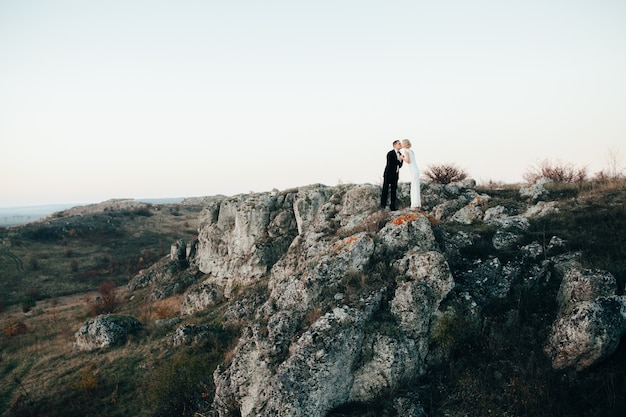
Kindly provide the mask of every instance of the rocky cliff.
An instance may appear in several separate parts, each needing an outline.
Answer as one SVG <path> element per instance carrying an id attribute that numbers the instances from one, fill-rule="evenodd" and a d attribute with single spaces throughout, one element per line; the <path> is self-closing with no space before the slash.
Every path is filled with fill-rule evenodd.
<path id="1" fill-rule="evenodd" d="M 413 383 L 447 362 L 465 345 L 457 342 L 461 336 L 490 333 L 495 340 L 519 331 L 527 311 L 524 294 L 545 294 L 552 309 L 541 312 L 550 319 L 548 325 L 527 336 L 541 341 L 543 357 L 553 368 L 583 370 L 614 353 L 626 328 L 626 297 L 618 295 L 616 280 L 609 272 L 582 268 L 577 253 L 569 253 L 559 236 L 548 236 L 542 241 L 529 239 L 528 229 L 531 221 L 559 209 L 556 204 L 537 200 L 546 193 L 541 183 L 520 189 L 522 205 L 502 206 L 487 194 L 477 192 L 472 181 L 446 185 L 422 184 L 423 211 L 386 211 L 378 208 L 380 187 L 372 185 L 310 186 L 297 189 L 212 199 L 201 214 L 198 242 L 177 242 L 169 260 L 133 279 L 131 289 L 152 286 L 154 299 L 176 292 L 185 292 L 180 314 L 187 317 L 199 314 L 240 330 L 239 340 L 226 361 L 214 372 L 215 392 L 212 408 L 219 416 L 327 416 L 351 404 L 384 403 L 389 415 L 425 416 L 424 405 Z M 400 200 L 409 198 L 406 184 L 400 190 Z M 197 334 L 186 325 L 175 333 Z M 173 284 L 181 275 L 185 285 Z"/>

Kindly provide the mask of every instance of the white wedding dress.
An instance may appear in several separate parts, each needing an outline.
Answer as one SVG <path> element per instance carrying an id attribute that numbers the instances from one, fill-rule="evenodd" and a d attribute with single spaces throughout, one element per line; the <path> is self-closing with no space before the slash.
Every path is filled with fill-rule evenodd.
<path id="1" fill-rule="evenodd" d="M 414 152 L 408 148 L 404 148 L 403 151 L 406 156 L 407 153 L 411 162 L 408 164 L 411 177 L 411 187 L 410 191 L 411 203 L 411 208 L 420 208 L 421 206 L 420 174 L 420 171 L 415 158 Z"/>

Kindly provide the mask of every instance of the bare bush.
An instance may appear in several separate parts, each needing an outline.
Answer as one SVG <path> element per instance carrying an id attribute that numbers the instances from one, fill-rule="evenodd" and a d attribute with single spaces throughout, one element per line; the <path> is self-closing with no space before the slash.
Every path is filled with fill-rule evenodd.
<path id="1" fill-rule="evenodd" d="M 542 161 L 534 167 L 529 168 L 523 176 L 524 180 L 531 184 L 542 178 L 546 178 L 558 183 L 580 183 L 586 180 L 587 176 L 587 167 L 578 168 L 573 165 L 574 164 L 561 162 L 554 163 L 546 159 Z"/>
<path id="2" fill-rule="evenodd" d="M 3 327 L 3 331 L 7 336 L 11 337 L 27 333 L 28 329 L 27 325 L 21 321 L 15 322 L 10 318 L 7 322 Z"/>
<path id="3" fill-rule="evenodd" d="M 607 153 L 607 158 L 608 168 L 606 173 L 605 173 L 608 179 L 615 179 L 619 178 L 623 176 L 622 163 L 621 164 L 622 159 L 618 149 L 612 148 Z"/>
<path id="4" fill-rule="evenodd" d="M 462 169 L 458 167 L 454 164 L 439 164 L 437 165 L 430 165 L 424 173 L 424 176 L 432 181 L 432 182 L 442 184 L 448 184 L 454 182 L 463 180 L 467 178 L 467 173 Z"/>
<path id="5" fill-rule="evenodd" d="M 94 302 L 90 304 L 90 311 L 92 315 L 96 316 L 100 314 L 114 313 L 118 306 L 117 291 L 116 284 L 112 281 L 104 281 L 99 288 L 99 296 Z"/>
<path id="6" fill-rule="evenodd" d="M 26 313 L 36 306 L 36 300 L 32 297 L 28 296 L 24 296 L 21 302 L 21 306 L 22 312 Z"/>

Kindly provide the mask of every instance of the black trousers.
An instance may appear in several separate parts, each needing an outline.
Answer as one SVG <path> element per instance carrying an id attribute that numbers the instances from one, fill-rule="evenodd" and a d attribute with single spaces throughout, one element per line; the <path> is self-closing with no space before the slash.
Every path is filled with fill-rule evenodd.
<path id="1" fill-rule="evenodd" d="M 384 177 L 384 180 L 382 188 L 381 201 L 381 208 L 385 208 L 387 205 L 387 201 L 389 194 L 391 199 L 390 204 L 390 210 L 397 210 L 397 194 L 398 178 L 388 178 Z"/>

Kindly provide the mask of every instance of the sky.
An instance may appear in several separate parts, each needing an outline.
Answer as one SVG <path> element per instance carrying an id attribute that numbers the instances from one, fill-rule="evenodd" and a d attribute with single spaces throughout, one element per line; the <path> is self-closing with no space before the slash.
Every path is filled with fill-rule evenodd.
<path id="1" fill-rule="evenodd" d="M 0 0 L 0 207 L 69 203 L 84 204 L 115 198 L 153 198 L 225 195 L 286 189 L 310 184 L 381 183 L 386 154 L 393 140 L 410 138 L 421 170 L 437 164 L 455 164 L 479 182 L 521 183 L 524 174 L 544 160 L 587 168 L 590 174 L 608 169 L 610 162 L 626 165 L 626 3 L 622 0 L 433 1 L 359 0 L 308 1 L 118 0 Z M 400 181 L 409 181 L 408 170 L 403 170 Z"/>

